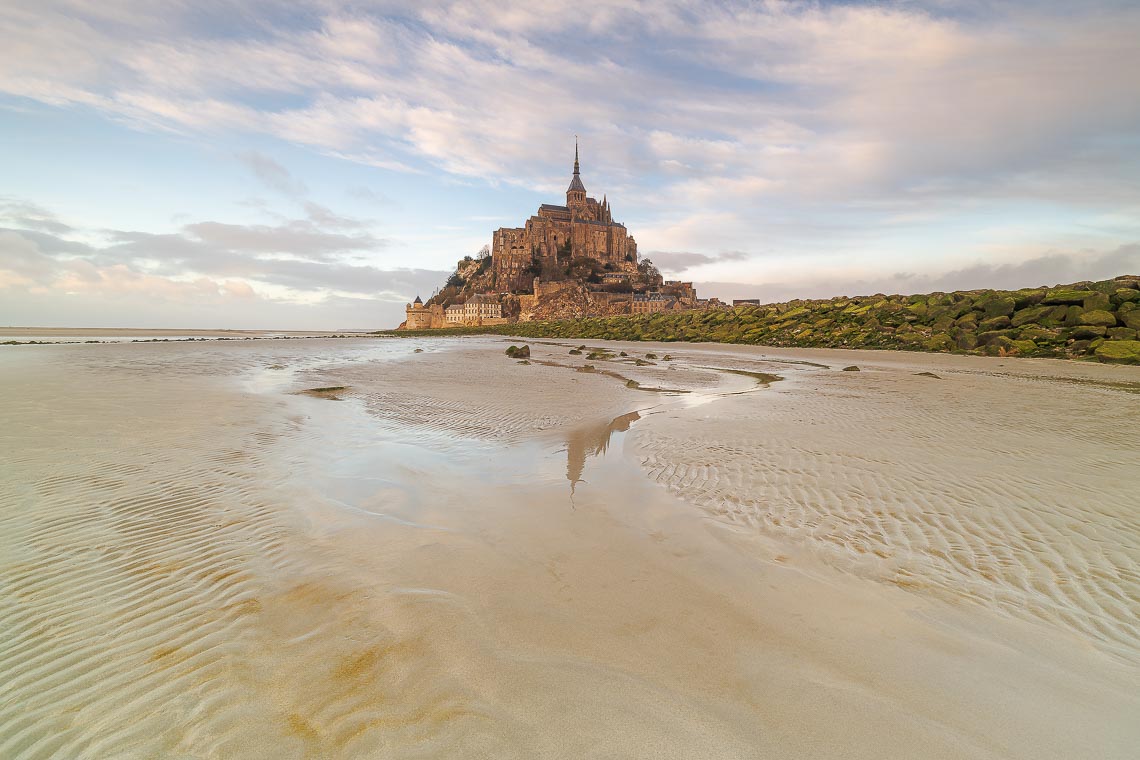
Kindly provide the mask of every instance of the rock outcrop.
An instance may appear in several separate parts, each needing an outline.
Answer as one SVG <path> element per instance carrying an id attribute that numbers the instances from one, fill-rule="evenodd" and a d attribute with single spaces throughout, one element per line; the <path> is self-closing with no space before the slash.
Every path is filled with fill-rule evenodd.
<path id="1" fill-rule="evenodd" d="M 534 321 L 493 330 L 520 336 L 669 341 L 704 341 L 782 346 L 893 349 L 1006 356 L 1056 357 L 1140 364 L 1140 275 L 1127 275 L 1104 281 L 1006 291 L 979 290 L 917 295 L 878 295 L 741 306 L 733 309 L 611 317 Z M 572 309 L 556 313 L 573 316 Z"/>

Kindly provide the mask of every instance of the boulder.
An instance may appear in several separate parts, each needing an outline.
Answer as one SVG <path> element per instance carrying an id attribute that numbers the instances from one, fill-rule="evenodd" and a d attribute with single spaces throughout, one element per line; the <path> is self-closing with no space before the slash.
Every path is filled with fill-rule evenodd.
<path id="1" fill-rule="evenodd" d="M 1028 323 L 1036 323 L 1051 311 L 1051 307 L 1042 306 L 1021 309 L 1014 314 L 1011 320 L 1012 326 L 1019 327 Z"/>
<path id="2" fill-rule="evenodd" d="M 1046 291 L 1043 289 L 1025 289 L 1017 291 L 1014 295 L 1016 309 L 1023 309 L 1040 303 L 1044 298 Z"/>
<path id="3" fill-rule="evenodd" d="M 1126 311 L 1122 309 L 1117 312 L 1119 319 L 1123 322 L 1126 327 L 1133 329 L 1140 330 L 1140 309 L 1135 309 Z"/>
<path id="4" fill-rule="evenodd" d="M 988 355 L 997 355 L 1002 356 L 1011 354 L 1016 352 L 1016 348 L 1013 340 L 1003 335 L 999 335 L 985 344 L 985 353 Z"/>
<path id="5" fill-rule="evenodd" d="M 978 338 L 973 333 L 963 332 L 956 338 L 956 343 L 959 349 L 966 350 L 972 350 L 976 348 L 978 344 Z"/>
<path id="6" fill-rule="evenodd" d="M 1084 313 L 1083 307 L 1074 305 L 1067 307 L 1065 316 L 1063 320 L 1063 324 L 1070 326 L 1082 324 L 1081 318 Z"/>
<path id="7" fill-rule="evenodd" d="M 1088 311 L 1102 310 L 1106 310 L 1110 308 L 1110 295 L 1103 293 L 1098 293 L 1085 299 L 1082 303 L 1083 308 Z"/>
<path id="8" fill-rule="evenodd" d="M 1105 310 L 1084 311 L 1079 318 L 1080 325 L 1095 325 L 1107 327 L 1116 326 L 1117 322 L 1116 316 L 1110 312 Z"/>
<path id="9" fill-rule="evenodd" d="M 983 311 L 987 317 L 1008 316 L 1014 312 L 1016 303 L 1013 298 L 1006 296 L 994 294 L 978 302 L 975 306 L 981 306 Z"/>
<path id="10" fill-rule="evenodd" d="M 1028 325 L 1021 328 L 1018 332 L 1017 339 L 1024 340 L 1032 340 L 1036 342 L 1043 341 L 1049 342 L 1055 340 L 1058 336 L 1056 331 L 1034 325 Z"/>
<path id="11" fill-rule="evenodd" d="M 1065 318 L 1068 312 L 1068 307 L 1063 305 L 1059 306 L 1055 306 L 1052 310 L 1046 317 L 1042 318 L 1042 323 L 1046 320 L 1057 323 L 1061 323 Z"/>
<path id="12" fill-rule="evenodd" d="M 1085 299 L 1097 295 L 1096 291 L 1088 290 L 1079 290 L 1067 288 L 1055 288 L 1047 291 L 1042 301 L 1045 304 L 1082 304 Z"/>
<path id="13" fill-rule="evenodd" d="M 1140 340 L 1114 340 L 1106 341 L 1095 349 L 1095 356 L 1099 361 L 1129 364 L 1140 364 Z"/>
<path id="14" fill-rule="evenodd" d="M 927 340 L 925 344 L 926 350 L 933 351 L 948 351 L 955 347 L 955 341 L 947 333 L 937 333 Z"/>
<path id="15" fill-rule="evenodd" d="M 1106 334 L 1106 329 L 1104 326 L 1092 325 L 1080 325 L 1072 330 L 1071 334 L 1074 339 L 1081 340 L 1102 337 Z"/>
<path id="16" fill-rule="evenodd" d="M 1135 340 L 1139 334 L 1137 330 L 1125 327 L 1116 327 L 1107 329 L 1107 337 L 1112 340 Z"/>
<path id="17" fill-rule="evenodd" d="M 1000 330 L 1011 326 L 1011 321 L 1008 316 L 1002 315 L 983 320 L 978 326 L 978 330 L 985 331 Z"/>
<path id="18" fill-rule="evenodd" d="M 1118 305 L 1135 301 L 1140 301 L 1140 290 L 1120 288 L 1115 291 L 1112 297 L 1112 302 Z"/>
<path id="19" fill-rule="evenodd" d="M 1012 340 L 1013 348 L 1020 354 L 1028 354 L 1036 352 L 1037 348 L 1038 348 L 1035 342 L 1031 340 Z"/>
<path id="20" fill-rule="evenodd" d="M 991 331 L 982 332 L 978 334 L 978 342 L 982 345 L 987 345 L 1000 341 L 998 340 L 1010 341 L 1018 333 L 1013 330 L 996 330 Z"/>

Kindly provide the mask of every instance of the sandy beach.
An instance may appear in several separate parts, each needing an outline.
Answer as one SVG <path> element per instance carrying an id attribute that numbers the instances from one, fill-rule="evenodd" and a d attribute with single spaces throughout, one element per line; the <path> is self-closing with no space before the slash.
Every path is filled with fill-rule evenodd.
<path id="1" fill-rule="evenodd" d="M 683 344 L 576 344 L 532 340 L 529 364 L 503 355 L 511 340 L 487 337 L 207 342 L 0 347 L 0 620 L 0 757 L 769 758 L 1132 758 L 1140 740 L 1140 368 L 1047 360 Z"/>

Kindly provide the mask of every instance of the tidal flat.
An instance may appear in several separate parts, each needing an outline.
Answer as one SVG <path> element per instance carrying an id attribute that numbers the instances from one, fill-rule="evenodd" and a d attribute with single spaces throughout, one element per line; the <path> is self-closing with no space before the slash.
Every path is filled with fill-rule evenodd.
<path id="1" fill-rule="evenodd" d="M 506 357 L 509 339 L 487 338 L 370 338 L 5 346 L 0 355 L 0 757 L 359 758 L 1132 758 L 1140 738 L 1140 367 L 1029 359 L 711 345 L 530 341 L 529 364 Z"/>

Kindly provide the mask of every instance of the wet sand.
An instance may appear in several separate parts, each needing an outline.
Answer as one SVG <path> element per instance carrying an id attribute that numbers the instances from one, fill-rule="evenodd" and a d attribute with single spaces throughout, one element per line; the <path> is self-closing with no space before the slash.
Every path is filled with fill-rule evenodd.
<path id="1" fill-rule="evenodd" d="M 529 366 L 503 356 L 507 340 L 480 338 L 0 347 L 0 620 L 0 757 L 231 757 L 1126 758 L 1140 742 L 1140 506 L 1136 504 L 1140 370 L 1032 360 L 712 346 L 612 344 L 610 361 L 568 355 L 569 345 L 533 341 Z M 620 352 L 675 357 L 637 367 Z"/>

